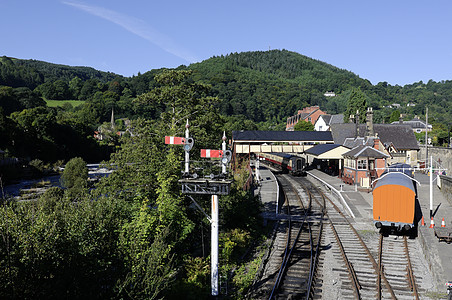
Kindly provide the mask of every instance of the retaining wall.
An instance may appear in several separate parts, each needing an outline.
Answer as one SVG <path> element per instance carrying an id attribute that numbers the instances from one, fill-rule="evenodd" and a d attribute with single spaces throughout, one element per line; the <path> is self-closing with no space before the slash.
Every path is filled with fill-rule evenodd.
<path id="1" fill-rule="evenodd" d="M 441 185 L 441 190 L 444 196 L 448 201 L 452 206 L 452 177 L 450 176 L 448 176 L 440 175 Z"/>
<path id="2" fill-rule="evenodd" d="M 447 175 L 451 175 L 452 173 L 452 148 L 436 147 L 428 147 L 428 158 L 429 160 L 431 155 L 433 159 L 433 163 L 434 162 L 437 162 L 440 158 L 442 167 L 447 169 Z M 420 150 L 418 154 L 418 160 L 423 161 L 425 160 L 425 146 L 421 145 L 420 146 Z M 435 163 L 434 164 L 435 167 Z"/>

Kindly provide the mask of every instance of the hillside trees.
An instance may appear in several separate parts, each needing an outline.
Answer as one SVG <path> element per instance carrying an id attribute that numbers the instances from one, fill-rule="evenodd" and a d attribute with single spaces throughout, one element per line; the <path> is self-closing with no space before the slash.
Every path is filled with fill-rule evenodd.
<path id="1" fill-rule="evenodd" d="M 361 123 L 365 122 L 366 118 L 366 113 L 368 105 L 367 102 L 367 98 L 365 94 L 359 89 L 353 88 L 350 94 L 347 105 L 347 109 L 344 115 L 344 121 L 347 123 L 350 115 L 354 115 L 356 119 L 356 115 L 358 111 L 359 113 L 359 117 L 360 123 Z"/>

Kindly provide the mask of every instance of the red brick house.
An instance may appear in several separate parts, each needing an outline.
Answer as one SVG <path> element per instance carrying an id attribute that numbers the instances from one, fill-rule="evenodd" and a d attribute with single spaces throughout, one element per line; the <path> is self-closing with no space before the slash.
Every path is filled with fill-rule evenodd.
<path id="1" fill-rule="evenodd" d="M 286 131 L 292 131 L 294 130 L 294 126 L 301 120 L 309 122 L 313 124 L 314 125 L 319 117 L 321 115 L 325 115 L 326 113 L 320 110 L 319 106 L 310 106 L 298 111 L 296 115 L 289 117 L 288 117 L 286 125 Z"/>

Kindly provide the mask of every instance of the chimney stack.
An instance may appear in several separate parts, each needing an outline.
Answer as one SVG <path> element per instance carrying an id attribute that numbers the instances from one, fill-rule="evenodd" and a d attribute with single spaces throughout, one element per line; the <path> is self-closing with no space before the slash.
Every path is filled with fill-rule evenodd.
<path id="1" fill-rule="evenodd" d="M 356 111 L 355 126 L 355 137 L 356 139 L 359 135 L 360 137 L 359 132 L 359 110 Z"/>
<path id="2" fill-rule="evenodd" d="M 366 136 L 374 136 L 373 121 L 373 112 L 372 107 L 368 107 L 366 115 Z"/>

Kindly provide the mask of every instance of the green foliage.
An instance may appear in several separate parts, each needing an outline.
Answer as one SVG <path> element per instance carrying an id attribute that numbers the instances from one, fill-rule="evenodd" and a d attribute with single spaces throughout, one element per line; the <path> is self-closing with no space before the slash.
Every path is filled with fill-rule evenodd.
<path id="1" fill-rule="evenodd" d="M 80 157 L 76 157 L 71 159 L 66 165 L 60 180 L 63 187 L 67 188 L 67 189 L 75 191 L 79 191 L 87 187 L 88 171 L 86 166 L 86 162 Z"/>
<path id="2" fill-rule="evenodd" d="M 394 110 L 391 114 L 390 116 L 389 123 L 396 122 L 400 121 L 399 120 L 400 115 L 400 111 L 398 110 Z"/>
<path id="3" fill-rule="evenodd" d="M 302 120 L 300 120 L 294 127 L 294 131 L 314 131 L 314 125 L 310 122 Z"/>
<path id="4" fill-rule="evenodd" d="M 354 115 L 355 119 L 357 118 L 357 112 L 359 112 L 359 122 L 363 124 L 366 120 L 366 113 L 368 105 L 367 103 L 367 99 L 366 95 L 362 92 L 360 88 L 356 89 L 357 88 L 353 88 L 350 94 L 348 101 L 346 113 L 344 115 L 344 121 L 348 121 L 350 115 Z"/>
<path id="5" fill-rule="evenodd" d="M 11 203 L 0 206 L 0 277 L 0 298 L 5 299 L 17 298 L 22 299 L 36 298 L 59 299 L 63 295 L 73 298 L 103 299 L 115 297 L 114 288 L 119 278 L 125 277 L 122 255 L 117 245 L 122 224 L 130 216 L 130 211 L 124 204 L 114 200 L 100 199 L 93 201 L 86 199 L 74 205 L 70 200 L 65 200 L 60 191 L 55 188 L 43 195 L 37 203 Z"/>
<path id="6" fill-rule="evenodd" d="M 221 259 L 224 263 L 228 264 L 232 262 L 237 262 L 240 258 L 244 251 L 249 245 L 250 237 L 250 233 L 244 230 L 236 228 L 231 230 L 231 231 L 220 234 L 221 252 Z"/>
<path id="7" fill-rule="evenodd" d="M 173 274 L 174 254 L 171 254 L 171 248 L 167 243 L 169 231 L 169 227 L 162 228 L 157 232 L 155 232 L 156 226 L 154 213 L 148 206 L 148 200 L 144 199 L 140 208 L 135 214 L 130 222 L 124 225 L 120 235 L 120 247 L 123 254 L 124 252 L 124 267 L 128 271 L 124 279 L 119 282 L 119 294 L 132 299 L 156 299 L 165 288 L 170 285 Z"/>

